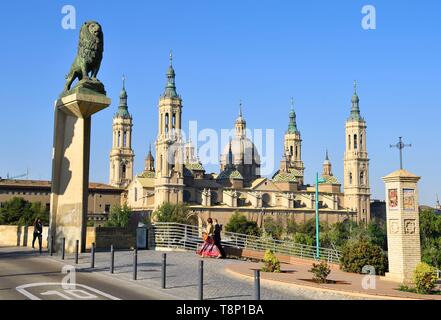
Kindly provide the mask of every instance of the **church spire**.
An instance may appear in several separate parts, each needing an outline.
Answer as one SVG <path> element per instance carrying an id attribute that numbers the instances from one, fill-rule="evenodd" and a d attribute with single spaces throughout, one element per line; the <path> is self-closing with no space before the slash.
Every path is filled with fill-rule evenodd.
<path id="1" fill-rule="evenodd" d="M 293 133 L 297 133 L 298 131 L 296 121 L 296 114 L 294 110 L 294 100 L 295 99 L 291 98 L 291 110 L 289 114 L 289 119 L 290 117 L 288 129 L 287 133 L 291 134 Z"/>
<path id="2" fill-rule="evenodd" d="M 331 163 L 329 159 L 328 152 L 328 151 L 326 148 L 326 152 L 325 161 L 323 163 L 323 175 L 326 176 L 332 176 L 332 167 Z"/>
<path id="3" fill-rule="evenodd" d="M 131 117 L 128 111 L 128 107 L 127 102 L 128 96 L 125 87 L 125 81 L 126 79 L 124 75 L 122 77 L 122 88 L 120 94 L 119 105 L 118 110 L 116 116 L 118 116 L 124 118 L 129 118 Z"/>
<path id="4" fill-rule="evenodd" d="M 176 91 L 175 78 L 175 72 L 172 64 L 173 60 L 172 50 L 171 52 L 170 50 L 170 62 L 168 70 L 166 75 L 167 77 L 167 82 L 164 93 L 163 92 L 163 97 L 168 98 L 177 98 L 179 97 Z"/>
<path id="5" fill-rule="evenodd" d="M 237 118 L 235 123 L 236 135 L 238 137 L 244 137 L 246 134 L 246 122 L 243 116 L 242 103 L 242 101 L 240 101 L 239 108 L 239 113 L 238 118 Z"/>
<path id="6" fill-rule="evenodd" d="M 229 150 L 227 160 L 227 168 L 229 168 L 233 167 L 233 159 L 232 144 L 232 140 L 230 137 L 229 144 Z"/>
<path id="7" fill-rule="evenodd" d="M 357 120 L 355 121 L 363 120 L 363 118 L 361 117 L 359 105 L 359 98 L 357 92 L 357 84 L 355 80 L 354 81 L 354 93 L 351 100 L 352 102 L 352 106 L 350 116 L 348 120 Z"/>

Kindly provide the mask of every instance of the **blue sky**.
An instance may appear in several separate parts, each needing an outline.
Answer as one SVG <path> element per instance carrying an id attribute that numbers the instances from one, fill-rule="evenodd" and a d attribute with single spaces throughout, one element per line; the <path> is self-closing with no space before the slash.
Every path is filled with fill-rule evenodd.
<path id="1" fill-rule="evenodd" d="M 0 129 L 0 176 L 21 174 L 29 168 L 31 179 L 50 179 L 53 126 L 53 103 L 63 88 L 64 79 L 75 56 L 79 30 L 64 30 L 61 26 L 63 4 L 73 4 L 77 11 L 77 24 L 93 18 L 101 23 L 105 34 L 105 52 L 99 78 L 104 84 L 113 105 L 93 117 L 90 181 L 108 182 L 108 155 L 110 151 L 112 117 L 117 107 L 122 73 L 126 74 L 130 111 L 134 117 L 133 146 L 136 154 L 135 171 L 140 173 L 150 143 L 155 139 L 157 123 L 157 103 L 164 86 L 169 50 L 173 48 L 177 87 L 184 100 L 184 121 L 197 120 L 199 128 L 223 129 L 232 127 L 242 98 L 248 128 L 275 129 L 276 139 L 275 162 L 279 163 L 284 132 L 287 128 L 291 97 L 295 98 L 298 126 L 302 133 L 307 182 L 312 183 L 315 172 L 321 170 L 326 147 L 329 151 L 335 175 L 342 181 L 344 145 L 344 124 L 349 113 L 353 79 L 357 79 L 361 111 L 368 124 L 367 143 L 370 160 L 370 178 L 373 198 L 384 198 L 384 187 L 381 177 L 398 168 L 398 151 L 388 148 L 401 136 L 414 146 L 404 152 L 405 168 L 421 176 L 420 189 L 421 203 L 434 204 L 436 192 L 440 194 L 441 136 L 438 129 L 441 116 L 441 23 L 439 17 L 440 1 L 357 1 L 353 0 L 331 1 L 201 1 L 45 1 L 4 2 L 0 14 L 2 77 L 0 91 L 2 122 Z M 368 31 L 361 28 L 361 8 L 367 4 L 375 5 L 377 12 L 377 29 Z M 208 171 L 217 171 L 217 167 L 207 167 Z"/>

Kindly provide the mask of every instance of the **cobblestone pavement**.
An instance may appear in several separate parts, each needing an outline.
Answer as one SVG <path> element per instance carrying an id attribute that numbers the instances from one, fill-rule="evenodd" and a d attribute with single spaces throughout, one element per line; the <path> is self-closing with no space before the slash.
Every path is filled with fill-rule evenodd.
<path id="1" fill-rule="evenodd" d="M 198 291 L 198 264 L 201 259 L 195 253 L 187 252 L 167 252 L 167 289 L 161 289 L 161 264 L 163 251 L 138 251 L 138 277 L 136 284 L 164 292 L 179 299 L 197 299 Z M 212 259 L 204 258 L 204 299 L 215 300 L 253 300 L 253 280 L 243 280 L 231 275 L 224 270 L 226 265 L 233 263 L 244 263 L 243 261 L 227 259 Z M 116 251 L 115 256 L 115 273 L 110 275 L 110 252 L 96 252 L 95 267 L 92 271 L 90 265 L 91 258 L 89 253 L 80 255 L 79 262 L 77 268 L 84 272 L 91 272 L 98 273 L 123 280 L 132 282 L 133 260 L 133 253 L 129 251 Z M 340 294 L 301 289 L 287 288 L 279 288 L 278 286 L 261 284 L 261 300 L 293 300 L 316 299 L 355 299 L 352 297 Z M 68 255 L 63 263 L 74 265 L 74 255 Z M 58 255 L 51 258 L 61 261 Z"/>

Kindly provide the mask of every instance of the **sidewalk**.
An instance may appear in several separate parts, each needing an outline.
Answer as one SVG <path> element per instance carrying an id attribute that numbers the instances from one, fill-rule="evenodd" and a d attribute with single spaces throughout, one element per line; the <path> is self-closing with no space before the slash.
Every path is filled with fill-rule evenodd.
<path id="1" fill-rule="evenodd" d="M 423 295 L 401 291 L 397 290 L 400 284 L 393 282 L 384 280 L 384 277 L 376 276 L 376 289 L 364 289 L 362 286 L 362 280 L 365 275 L 344 272 L 336 268 L 331 268 L 331 273 L 327 279 L 336 281 L 336 284 L 318 284 L 311 281 L 313 275 L 308 271 L 312 266 L 312 261 L 302 260 L 293 265 L 282 264 L 282 273 L 271 273 L 261 272 L 261 282 L 266 284 L 271 287 L 284 287 L 287 289 L 301 288 L 314 290 L 322 292 L 329 292 L 345 294 L 354 298 L 381 299 L 412 299 L 441 300 L 441 295 Z M 258 269 L 264 264 L 260 263 L 244 263 L 240 264 L 231 264 L 225 267 L 227 272 L 239 278 L 254 278 L 254 269 Z"/>
<path id="2" fill-rule="evenodd" d="M 48 257 L 61 263 L 73 265 L 81 272 L 89 272 L 114 279 L 128 282 L 134 285 L 157 290 L 179 299 L 192 300 L 197 299 L 198 289 L 198 262 L 202 259 L 193 252 L 138 251 L 138 280 L 132 280 L 133 253 L 129 251 L 117 251 L 115 255 L 115 274 L 109 274 L 110 258 L 110 252 L 97 252 L 95 259 L 95 268 L 90 270 L 90 253 L 80 255 L 79 264 L 75 266 L 74 255 L 67 256 L 63 262 L 59 256 Z M 247 265 L 244 261 L 228 259 L 204 259 L 204 299 L 211 300 L 253 300 L 254 286 L 252 279 L 244 278 L 240 279 L 226 271 L 229 267 Z M 364 299 L 343 294 L 331 292 L 317 292 L 313 290 L 298 289 L 288 290 L 262 284 L 261 293 L 261 300 L 291 300 L 320 299 L 331 300 Z M 160 288 L 162 253 L 167 253 L 167 289 Z"/>

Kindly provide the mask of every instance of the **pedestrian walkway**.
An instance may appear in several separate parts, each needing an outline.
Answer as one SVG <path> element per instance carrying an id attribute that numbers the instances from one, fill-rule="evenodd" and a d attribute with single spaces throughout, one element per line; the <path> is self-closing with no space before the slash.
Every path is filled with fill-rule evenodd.
<path id="1" fill-rule="evenodd" d="M 420 299 L 441 300 L 441 295 L 422 295 L 396 290 L 399 288 L 399 284 L 395 282 L 387 281 L 383 277 L 375 276 L 375 289 L 363 289 L 363 279 L 365 275 L 343 272 L 337 268 L 333 267 L 328 279 L 337 282 L 332 284 L 318 284 L 311 281 L 313 275 L 307 270 L 310 270 L 313 262 L 305 260 L 299 261 L 292 265 L 282 264 L 282 273 L 261 273 L 261 281 L 270 287 L 301 288 L 306 288 L 322 292 L 329 291 L 350 295 L 354 298 L 387 299 Z M 254 270 L 262 267 L 261 263 L 248 263 L 226 265 L 226 271 L 237 278 L 250 279 L 254 276 Z"/>
<path id="2" fill-rule="evenodd" d="M 161 289 L 161 264 L 163 251 L 138 251 L 138 280 L 132 280 L 133 262 L 133 251 L 116 251 L 115 256 L 115 273 L 110 275 L 110 252 L 96 252 L 95 267 L 92 271 L 90 265 L 91 260 L 90 253 L 80 254 L 77 270 L 84 272 L 91 272 L 133 283 L 148 288 L 158 289 L 178 299 L 192 300 L 198 298 L 198 263 L 202 259 L 193 252 L 167 252 L 167 289 Z M 253 300 L 253 280 L 246 278 L 239 279 L 226 270 L 235 270 L 235 266 L 243 266 L 244 271 L 249 264 L 243 261 L 231 259 L 216 259 L 204 258 L 204 299 L 213 300 Z M 344 299 L 359 299 L 361 298 L 332 292 L 319 292 L 302 288 L 277 288 L 273 286 L 268 287 L 262 283 L 261 292 L 261 300 L 284 300 L 327 299 L 339 300 Z M 69 254 L 63 262 L 59 256 L 50 257 L 66 264 L 75 265 L 74 256 Z"/>

